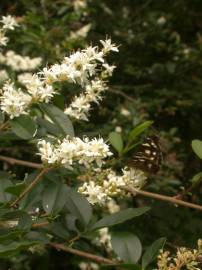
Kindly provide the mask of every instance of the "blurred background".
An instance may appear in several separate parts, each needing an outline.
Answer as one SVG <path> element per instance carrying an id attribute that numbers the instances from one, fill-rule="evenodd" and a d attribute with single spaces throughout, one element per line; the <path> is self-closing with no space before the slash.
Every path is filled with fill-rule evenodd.
<path id="1" fill-rule="evenodd" d="M 28 55 L 32 57 L 43 57 L 42 67 L 59 61 L 62 57 L 79 48 L 83 48 L 88 44 L 97 45 L 99 41 L 107 36 L 111 38 L 113 42 L 119 45 L 119 53 L 113 55 L 110 59 L 117 67 L 111 80 L 109 88 L 99 108 L 96 104 L 88 124 L 80 124 L 77 128 L 80 134 L 95 135 L 101 134 L 104 138 L 108 138 L 109 132 L 114 131 L 121 132 L 124 139 L 135 125 L 147 120 L 154 120 L 153 128 L 149 132 L 159 135 L 164 157 L 164 161 L 160 172 L 151 179 L 145 188 L 151 191 L 174 196 L 192 185 L 192 177 L 201 170 L 201 162 L 194 154 L 191 148 L 191 140 L 202 138 L 202 2 L 198 0 L 123 0 L 93 0 L 89 1 L 75 0 L 9 0 L 0 2 L 0 15 L 10 14 L 17 17 L 20 25 L 17 30 L 11 33 L 8 48 L 22 55 Z M 151 213 L 138 219 L 135 224 L 128 223 L 129 228 L 135 232 L 145 244 L 151 242 L 155 238 L 166 236 L 168 241 L 177 245 L 194 246 L 197 240 L 202 234 L 202 223 L 201 214 L 193 210 L 175 207 L 162 203 L 139 197 L 132 203 L 140 205 L 142 200 L 153 206 Z M 48 249 L 43 255 L 32 255 L 28 261 L 25 254 L 15 262 L 15 269 L 69 269 L 68 259 L 70 255 Z M 54 98 L 54 103 L 63 108 L 66 100 L 70 100 L 80 90 L 73 87 L 64 85 L 59 86 L 65 95 Z M 185 194 L 185 199 L 202 205 L 202 187 L 193 188 L 193 195 Z M 2 260 L 2 269 L 6 269 L 7 262 Z M 15 157 L 21 158 L 22 153 L 15 152 Z M 78 269 L 73 264 L 70 269 Z M 28 150 L 26 156 L 30 158 Z M 126 159 L 130 159 L 130 152 Z"/>

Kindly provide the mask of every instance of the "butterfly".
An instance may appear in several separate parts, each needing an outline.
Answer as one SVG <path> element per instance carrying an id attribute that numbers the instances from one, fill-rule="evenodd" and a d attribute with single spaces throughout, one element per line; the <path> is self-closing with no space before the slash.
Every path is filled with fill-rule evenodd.
<path id="1" fill-rule="evenodd" d="M 155 174 L 160 168 L 163 158 L 162 152 L 159 145 L 159 137 L 155 135 L 150 136 L 146 137 L 142 144 L 140 146 L 138 150 L 134 155 L 130 164 L 131 164 L 132 167 L 136 168 L 148 173 L 152 173 Z"/>

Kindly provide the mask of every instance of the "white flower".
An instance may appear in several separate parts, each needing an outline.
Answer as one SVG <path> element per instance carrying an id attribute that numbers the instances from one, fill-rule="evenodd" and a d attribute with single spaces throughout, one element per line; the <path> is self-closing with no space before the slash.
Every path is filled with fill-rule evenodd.
<path id="1" fill-rule="evenodd" d="M 68 115 L 70 115 L 69 116 L 77 119 L 82 120 L 88 121 L 88 117 L 87 117 L 91 107 L 90 103 L 93 102 L 99 103 L 98 102 L 101 98 L 101 94 L 106 88 L 106 86 L 104 82 L 100 80 L 94 80 L 90 83 L 92 84 L 87 84 L 86 87 L 85 92 L 80 95 L 81 96 L 76 97 L 66 110 L 63 112 Z"/>
<path id="2" fill-rule="evenodd" d="M 68 168 L 76 162 L 85 166 L 85 167 L 89 167 L 92 162 L 96 162 L 100 167 L 104 161 L 103 159 L 113 154 L 109 151 L 109 146 L 105 144 L 103 138 L 90 140 L 87 137 L 83 140 L 77 137 L 71 138 L 68 136 L 61 141 L 54 145 L 47 143 L 43 140 L 39 142 L 39 153 L 41 156 L 43 162 L 51 164 L 60 164 L 60 165 Z"/>
<path id="3" fill-rule="evenodd" d="M 84 185 L 78 189 L 79 192 L 87 196 L 87 201 L 88 199 L 89 203 L 94 204 L 98 203 L 99 204 L 103 204 L 105 201 L 107 196 L 106 193 L 103 192 L 103 188 L 101 186 L 97 185 L 92 181 L 88 182 L 90 183 L 84 183 Z"/>
<path id="4" fill-rule="evenodd" d="M 98 264 L 91 262 L 83 262 L 79 263 L 79 266 L 81 270 L 99 270 L 100 269 Z"/>
<path id="5" fill-rule="evenodd" d="M 18 25 L 15 18 L 10 15 L 6 16 L 2 16 L 2 20 L 0 22 L 3 23 L 3 29 L 15 30 L 13 29 L 18 26 Z"/>
<path id="6" fill-rule="evenodd" d="M 131 115 L 130 111 L 123 107 L 122 106 L 120 113 L 122 115 L 127 117 Z"/>
<path id="7" fill-rule="evenodd" d="M 122 132 L 122 128 L 120 126 L 116 126 L 115 130 L 117 133 L 121 133 Z"/>
<path id="8" fill-rule="evenodd" d="M 52 85 L 45 84 L 43 80 L 42 80 L 35 74 L 31 76 L 27 75 L 27 76 L 23 78 L 22 83 L 26 86 L 27 90 L 32 97 L 34 102 L 49 102 L 56 92 L 55 91 L 52 86 Z"/>
<path id="9" fill-rule="evenodd" d="M 28 113 L 28 109 L 30 105 L 31 101 L 31 96 L 21 91 L 23 90 L 19 89 L 15 89 L 14 84 L 8 82 L 3 86 L 2 93 L 0 97 L 0 107 L 2 111 L 7 113 L 10 117 L 11 119 L 18 116 L 22 114 L 26 114 Z"/>
<path id="10" fill-rule="evenodd" d="M 92 176 L 93 180 L 95 181 L 90 181 L 90 183 L 85 183 L 77 190 L 82 193 L 86 196 L 90 203 L 106 204 L 107 202 L 111 200 L 112 197 L 120 195 L 124 195 L 127 193 L 122 189 L 125 187 L 131 186 L 135 188 L 136 189 L 140 189 L 144 184 L 146 180 L 146 176 L 143 171 L 132 169 L 125 167 L 122 171 L 122 175 L 117 175 L 114 170 L 108 169 L 105 171 L 100 172 Z M 101 196 L 96 201 L 97 193 L 100 191 Z M 93 200 L 92 200 L 88 198 L 93 198 Z"/>
<path id="11" fill-rule="evenodd" d="M 90 23 L 86 25 L 85 25 L 78 30 L 73 32 L 72 30 L 70 33 L 70 38 L 75 39 L 81 38 L 85 38 L 90 30 L 91 26 L 91 23 Z"/>
<path id="12" fill-rule="evenodd" d="M 164 25 L 166 22 L 167 21 L 165 17 L 163 16 L 159 17 L 157 20 L 157 24 L 160 25 Z"/>
<path id="13" fill-rule="evenodd" d="M 105 41 L 101 40 L 100 41 L 103 46 L 103 51 L 104 53 L 108 53 L 110 51 L 118 52 L 119 51 L 117 46 L 116 45 L 111 43 L 111 39 L 106 39 Z"/>
<path id="14" fill-rule="evenodd" d="M 33 76 L 32 73 L 28 72 L 24 72 L 26 73 L 22 73 L 17 76 L 18 81 L 23 84 L 27 83 L 25 82 L 27 81 L 33 78 L 31 77 Z"/>
<path id="15" fill-rule="evenodd" d="M 106 62 L 104 65 L 103 63 L 103 68 L 104 66 L 106 73 L 107 71 L 108 76 L 112 76 L 113 72 L 116 67 L 117 66 L 107 64 Z"/>
<path id="16" fill-rule="evenodd" d="M 75 11 L 78 11 L 82 9 L 86 8 L 87 4 L 87 0 L 73 0 L 73 4 Z"/>
<path id="17" fill-rule="evenodd" d="M 104 246 L 107 252 L 111 252 L 112 251 L 111 238 L 111 234 L 110 236 L 109 231 L 107 227 L 106 227 L 99 229 L 98 234 L 99 232 L 99 236 L 94 239 L 93 242 L 95 244 L 98 246 Z"/>
<path id="18" fill-rule="evenodd" d="M 6 46 L 7 45 L 8 39 L 5 35 L 5 33 L 6 32 L 2 31 L 2 29 L 0 29 L 0 45 L 2 46 Z"/>
<path id="19" fill-rule="evenodd" d="M 50 142 L 46 142 L 45 140 L 40 140 L 38 143 L 39 150 L 41 158 L 44 163 L 50 164 L 54 164 L 58 162 L 58 157 L 56 149 Z"/>
<path id="20" fill-rule="evenodd" d="M 13 70 L 18 71 L 22 71 L 33 70 L 37 68 L 41 63 L 42 59 L 40 57 L 32 58 L 31 58 L 27 56 L 22 56 L 15 53 L 14 51 L 11 50 L 7 51 L 4 57 L 1 56 L 0 61 L 0 62 L 11 67 Z"/>
<path id="21" fill-rule="evenodd" d="M 8 73 L 4 70 L 0 70 L 0 81 L 1 83 L 9 78 Z"/>
<path id="22" fill-rule="evenodd" d="M 112 199 L 110 200 L 106 203 L 106 205 L 110 214 L 115 213 L 120 211 L 120 207 L 116 202 L 116 201 Z"/>

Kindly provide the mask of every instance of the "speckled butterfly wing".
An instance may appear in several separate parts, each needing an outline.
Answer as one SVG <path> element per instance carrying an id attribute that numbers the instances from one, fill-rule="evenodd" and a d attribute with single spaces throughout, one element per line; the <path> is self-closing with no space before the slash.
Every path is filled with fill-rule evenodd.
<path id="1" fill-rule="evenodd" d="M 152 173 L 156 174 L 159 169 L 162 162 L 162 153 L 159 144 L 159 139 L 157 136 L 153 135 L 154 136 L 146 137 L 144 141 L 140 146 L 138 150 L 134 155 L 131 164 L 132 166 L 145 172 Z"/>

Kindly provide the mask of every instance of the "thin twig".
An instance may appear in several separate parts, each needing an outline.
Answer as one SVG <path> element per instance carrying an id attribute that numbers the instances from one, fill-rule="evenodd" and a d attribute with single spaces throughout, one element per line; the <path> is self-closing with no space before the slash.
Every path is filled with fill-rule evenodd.
<path id="1" fill-rule="evenodd" d="M 40 169 L 44 167 L 43 166 L 42 164 L 30 162 L 22 160 L 9 157 L 0 155 L 0 160 L 7 162 L 13 165 L 16 164 L 22 166 L 24 166 L 34 168 Z"/>
<path id="2" fill-rule="evenodd" d="M 75 249 L 68 247 L 63 244 L 57 243 L 49 243 L 49 246 L 56 248 L 56 249 L 64 251 L 78 256 L 83 257 L 90 260 L 95 261 L 98 263 L 111 264 L 111 265 L 115 264 L 119 264 L 119 262 L 108 259 L 100 256 L 89 253 Z"/>
<path id="3" fill-rule="evenodd" d="M 108 92 L 114 93 L 114 94 L 122 96 L 126 99 L 127 99 L 132 102 L 134 103 L 135 101 L 136 100 L 122 91 L 120 90 L 108 89 Z"/>
<path id="4" fill-rule="evenodd" d="M 50 224 L 49 223 L 48 221 L 43 221 L 45 222 L 37 223 L 32 224 L 32 228 L 39 228 L 44 227 Z"/>
<path id="5" fill-rule="evenodd" d="M 0 126 L 0 131 L 6 130 L 9 126 L 9 122 L 7 121 L 5 122 L 1 125 Z"/>
<path id="6" fill-rule="evenodd" d="M 30 192 L 37 183 L 41 180 L 42 176 L 50 170 L 50 168 L 43 168 L 41 171 L 36 177 L 30 184 L 29 187 L 28 185 L 26 189 L 25 187 L 25 189 L 18 197 L 15 201 L 10 204 L 10 207 L 15 207 L 15 206 L 26 194 Z"/>
<path id="7" fill-rule="evenodd" d="M 135 188 L 131 187 L 124 187 L 123 189 L 129 192 L 135 196 L 138 194 L 139 195 L 145 196 L 148 197 L 159 200 L 164 201 L 166 201 L 176 205 L 180 205 L 186 207 L 194 209 L 201 211 L 202 211 L 202 206 L 200 205 L 195 204 L 187 202 L 168 196 L 159 194 L 146 191 L 140 190 L 136 190 Z"/>

